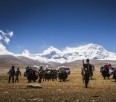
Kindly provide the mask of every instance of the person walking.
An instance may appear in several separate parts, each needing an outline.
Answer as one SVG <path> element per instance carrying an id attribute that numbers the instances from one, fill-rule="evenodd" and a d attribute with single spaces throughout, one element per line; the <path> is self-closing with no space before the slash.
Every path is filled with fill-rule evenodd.
<path id="1" fill-rule="evenodd" d="M 83 81 L 85 84 L 86 89 L 89 82 L 89 78 L 91 74 L 92 69 L 92 65 L 89 63 L 89 59 L 87 59 L 85 64 L 83 59 L 83 70 L 82 68 Z"/>
<path id="2" fill-rule="evenodd" d="M 7 74 L 9 74 L 9 78 L 8 82 L 9 84 L 11 79 L 12 79 L 12 83 L 14 83 L 15 70 L 14 66 L 12 66 L 12 67 Z"/>
<path id="3" fill-rule="evenodd" d="M 15 82 L 19 82 L 19 76 L 21 76 L 21 71 L 19 69 L 18 67 L 16 72 L 15 75 L 16 79 L 15 77 Z"/>

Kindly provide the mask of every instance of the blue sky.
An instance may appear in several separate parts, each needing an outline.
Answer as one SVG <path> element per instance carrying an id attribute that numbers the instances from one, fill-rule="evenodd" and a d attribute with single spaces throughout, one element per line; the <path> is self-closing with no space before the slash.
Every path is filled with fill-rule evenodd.
<path id="1" fill-rule="evenodd" d="M 24 49 L 28 49 L 31 53 L 35 53 L 42 52 L 42 51 L 50 46 L 53 46 L 59 49 L 63 49 L 67 46 L 76 46 L 80 44 L 90 43 L 94 43 L 99 44 L 103 46 L 108 50 L 116 52 L 116 46 L 115 48 L 116 40 L 116 1 L 114 0 L 0 0 L 0 30 L 7 31 L 5 30 L 13 31 L 14 35 L 11 39 L 10 43 L 4 46 L 6 46 L 9 51 L 16 53 L 21 53 Z"/>

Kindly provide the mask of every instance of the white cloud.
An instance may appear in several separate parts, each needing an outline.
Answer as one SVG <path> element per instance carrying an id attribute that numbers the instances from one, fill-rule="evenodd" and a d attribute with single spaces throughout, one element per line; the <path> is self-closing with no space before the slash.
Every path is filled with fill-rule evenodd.
<path id="1" fill-rule="evenodd" d="M 0 34 L 0 41 L 4 39 L 3 38 Z"/>
<path id="2" fill-rule="evenodd" d="M 0 31 L 0 43 L 4 44 L 3 43 L 9 44 L 11 38 L 14 34 L 13 35 L 13 31 L 7 32 L 9 31 L 5 32 L 1 30 Z"/>
<path id="3" fill-rule="evenodd" d="M 4 41 L 6 44 L 9 44 L 10 40 L 7 36 L 6 38 L 5 36 Z"/>
<path id="4" fill-rule="evenodd" d="M 28 56 L 26 55 L 30 55 L 30 54 L 29 50 L 25 49 L 22 54 Z"/>
<path id="5" fill-rule="evenodd" d="M 9 52 L 6 48 L 1 42 L 0 45 L 0 55 L 10 55 L 8 54 L 12 55 L 11 54 L 13 55 L 13 53 Z"/>
<path id="6" fill-rule="evenodd" d="M 3 37 L 4 36 L 7 34 L 1 30 L 0 29 L 0 33 Z"/>
<path id="7" fill-rule="evenodd" d="M 14 34 L 13 33 L 13 32 L 14 31 L 12 31 L 8 33 L 11 38 Z"/>
<path id="8" fill-rule="evenodd" d="M 0 42 L 0 51 L 6 51 L 6 47 L 2 44 Z"/>

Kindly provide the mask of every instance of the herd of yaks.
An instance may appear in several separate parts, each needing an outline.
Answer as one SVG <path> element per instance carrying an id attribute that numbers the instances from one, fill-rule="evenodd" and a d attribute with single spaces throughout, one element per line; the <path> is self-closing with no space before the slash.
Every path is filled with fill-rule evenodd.
<path id="1" fill-rule="evenodd" d="M 70 68 L 63 66 L 59 67 L 58 70 L 51 68 L 53 67 L 48 67 L 45 69 L 44 70 L 43 66 L 36 66 L 36 65 L 32 67 L 27 66 L 26 69 L 25 73 L 24 71 L 24 76 L 27 77 L 28 82 L 33 82 L 31 81 L 36 82 L 38 79 L 39 84 L 40 83 L 43 81 L 47 81 L 45 80 L 49 81 L 51 80 L 53 81 L 59 79 L 59 81 L 66 81 L 66 80 L 70 74 L 71 73 Z M 112 74 L 113 76 L 113 77 L 115 80 L 116 82 L 116 72 L 115 68 L 111 67 L 110 69 L 110 73 L 108 75 L 107 71 L 106 73 L 104 69 L 103 71 L 101 66 L 100 70 L 101 74 L 104 78 L 104 80 L 107 76 L 109 78 Z M 85 85 L 86 87 L 88 86 L 86 85 Z"/>
<path id="2" fill-rule="evenodd" d="M 71 71 L 70 73 L 70 68 L 68 68 L 64 66 L 59 67 L 59 69 L 58 70 L 51 68 L 53 67 L 48 67 L 45 69 L 44 70 L 43 66 L 35 66 L 31 67 L 27 66 L 26 69 L 25 73 L 24 71 L 24 76 L 27 77 L 28 82 L 32 82 L 31 81 L 35 82 L 37 79 L 40 84 L 43 80 L 44 81 L 48 80 L 48 81 L 52 80 L 53 81 L 59 79 L 61 81 L 66 81 L 66 80 L 68 76 L 69 74 L 70 76 Z"/>

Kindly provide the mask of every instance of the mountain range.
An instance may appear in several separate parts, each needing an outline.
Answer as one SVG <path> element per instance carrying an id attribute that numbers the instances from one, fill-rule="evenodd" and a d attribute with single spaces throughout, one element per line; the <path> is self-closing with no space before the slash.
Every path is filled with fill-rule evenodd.
<path id="1" fill-rule="evenodd" d="M 15 54 L 7 50 L 5 46 L 2 44 L 0 44 L 0 60 L 1 64 L 4 62 L 8 63 L 6 65 L 9 63 L 20 65 L 41 64 L 54 64 L 58 63 L 61 64 L 66 63 L 70 63 L 74 62 L 78 60 L 86 59 L 88 58 L 94 60 L 116 60 L 116 53 L 112 52 L 106 50 L 103 46 L 91 43 L 89 44 L 83 45 L 76 47 L 66 47 L 65 49 L 61 50 L 60 50 L 56 48 L 51 46 L 46 50 L 43 51 L 43 53 L 34 54 L 30 54 L 28 50 L 23 50 L 25 51 L 21 54 Z"/>

